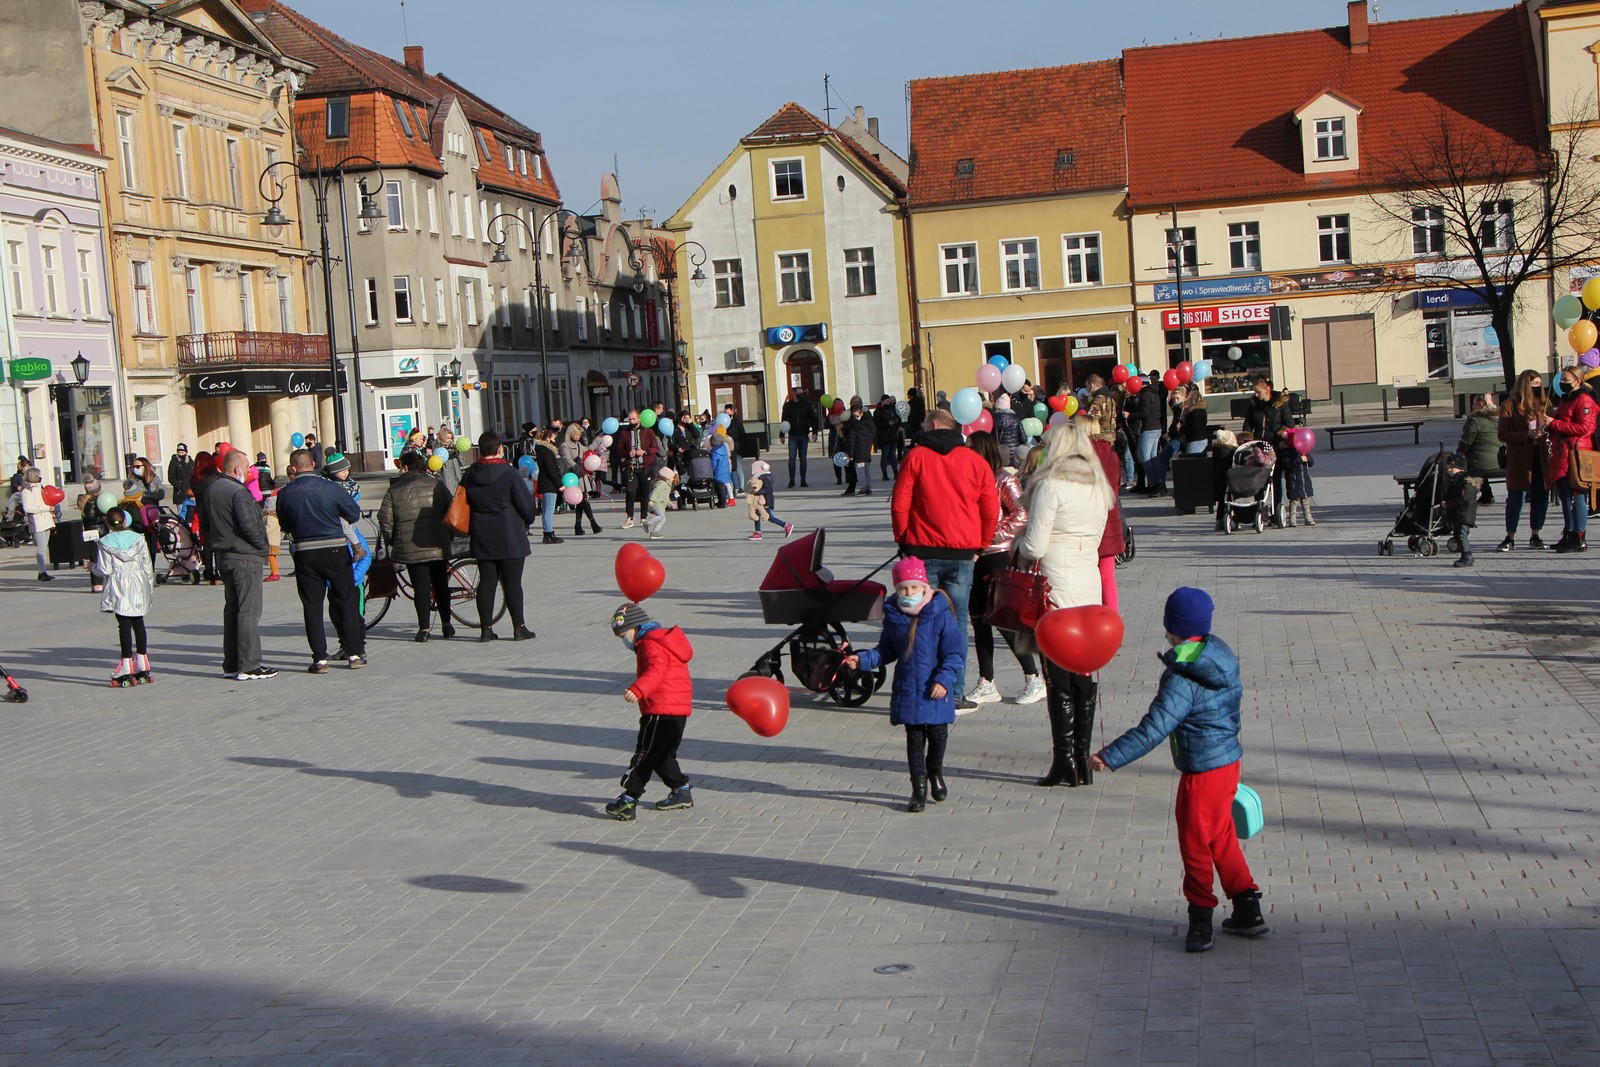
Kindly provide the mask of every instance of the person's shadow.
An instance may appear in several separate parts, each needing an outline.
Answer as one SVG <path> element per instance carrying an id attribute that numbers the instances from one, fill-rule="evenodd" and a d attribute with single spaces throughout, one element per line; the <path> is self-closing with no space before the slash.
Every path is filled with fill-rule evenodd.
<path id="1" fill-rule="evenodd" d="M 255 767 L 290 769 L 315 777 L 344 778 L 392 788 L 398 797 L 409 799 L 423 799 L 439 794 L 453 794 L 467 797 L 480 804 L 505 807 L 532 808 L 559 814 L 593 816 L 596 810 L 596 803 L 567 795 L 560 795 L 448 776 L 417 772 L 387 771 L 366 771 L 326 768 L 297 760 L 263 757 L 236 756 L 227 758 L 232 762 Z"/>

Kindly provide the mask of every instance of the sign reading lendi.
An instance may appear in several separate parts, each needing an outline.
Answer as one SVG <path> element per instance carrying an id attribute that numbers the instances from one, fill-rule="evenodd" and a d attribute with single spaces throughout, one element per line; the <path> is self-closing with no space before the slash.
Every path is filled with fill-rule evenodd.
<path id="1" fill-rule="evenodd" d="M 306 396 L 330 392 L 330 372 L 295 370 L 291 371 L 242 371 L 208 372 L 191 375 L 188 384 L 188 394 L 191 399 L 207 397 L 268 396 Z M 341 370 L 341 388 L 344 388 L 344 376 Z"/>

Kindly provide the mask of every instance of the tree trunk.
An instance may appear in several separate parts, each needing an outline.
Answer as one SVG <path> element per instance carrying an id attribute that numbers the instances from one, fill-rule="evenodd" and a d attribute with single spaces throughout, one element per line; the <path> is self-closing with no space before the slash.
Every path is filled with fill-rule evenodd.
<path id="1" fill-rule="evenodd" d="M 1509 396 L 1514 387 L 1517 374 L 1515 359 L 1515 342 L 1511 312 L 1511 301 L 1508 300 L 1491 308 L 1491 322 L 1500 343 L 1502 366 L 1504 375 L 1505 395 Z"/>

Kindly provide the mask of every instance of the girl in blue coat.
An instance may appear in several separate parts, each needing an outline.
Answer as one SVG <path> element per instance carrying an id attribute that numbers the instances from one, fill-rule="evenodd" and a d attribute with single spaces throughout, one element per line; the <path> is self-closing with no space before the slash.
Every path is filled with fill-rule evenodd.
<path id="1" fill-rule="evenodd" d="M 913 556 L 900 560 L 892 570 L 896 594 L 886 602 L 883 632 L 877 647 L 845 658 L 844 667 L 872 671 L 889 662 L 896 662 L 890 702 L 892 724 L 905 726 L 912 796 L 906 810 L 910 812 L 924 811 L 929 792 L 936 803 L 949 795 L 942 772 L 949 727 L 956 715 L 953 689 L 965 659 L 965 639 L 956 623 L 953 606 L 945 593 L 930 589 L 924 563 Z"/>

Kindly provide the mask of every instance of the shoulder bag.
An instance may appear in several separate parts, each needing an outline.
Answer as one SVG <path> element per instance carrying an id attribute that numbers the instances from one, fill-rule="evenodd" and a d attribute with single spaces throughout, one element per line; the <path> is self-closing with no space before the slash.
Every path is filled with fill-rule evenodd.
<path id="1" fill-rule="evenodd" d="M 467 489 L 463 486 L 458 486 L 451 503 L 444 516 L 444 524 L 449 528 L 459 534 L 464 535 L 470 533 L 470 510 L 467 497 Z"/>
<path id="2" fill-rule="evenodd" d="M 1035 629 L 1039 620 L 1049 609 L 1050 587 L 1039 560 L 1027 566 L 1021 566 L 1014 555 L 1008 566 L 994 576 L 990 592 L 989 605 L 983 621 L 994 628 L 1013 631 L 1030 632 Z"/>

